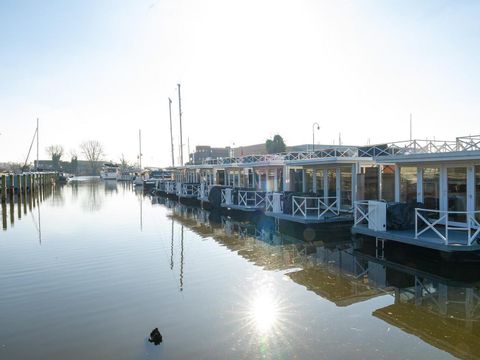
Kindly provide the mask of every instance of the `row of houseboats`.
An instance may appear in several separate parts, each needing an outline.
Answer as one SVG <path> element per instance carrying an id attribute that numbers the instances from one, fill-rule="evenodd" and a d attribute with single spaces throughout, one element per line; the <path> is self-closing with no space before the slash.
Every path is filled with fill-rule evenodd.
<path id="1" fill-rule="evenodd" d="M 318 146 L 316 151 L 234 157 L 208 160 L 198 165 L 189 165 L 168 169 L 172 176 L 156 179 L 154 193 L 177 198 L 181 201 L 198 202 L 203 206 L 229 212 L 262 213 L 275 219 L 277 223 L 290 222 L 311 226 L 323 226 L 334 223 L 350 225 L 353 233 L 372 237 L 379 241 L 394 241 L 446 252 L 480 252 L 480 136 L 457 137 L 455 141 L 418 140 L 363 146 Z"/>

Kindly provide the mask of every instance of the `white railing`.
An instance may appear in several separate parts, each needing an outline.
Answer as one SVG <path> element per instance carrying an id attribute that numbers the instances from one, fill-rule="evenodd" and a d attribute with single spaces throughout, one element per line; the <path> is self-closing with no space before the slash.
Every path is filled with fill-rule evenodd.
<path id="1" fill-rule="evenodd" d="M 265 198 L 265 208 L 266 212 L 279 213 L 283 213 L 284 198 L 284 194 L 282 193 L 275 193 L 269 192 L 271 193 L 266 193 Z"/>
<path id="2" fill-rule="evenodd" d="M 198 199 L 203 200 L 208 200 L 210 190 L 211 190 L 212 185 L 208 185 L 205 183 L 201 183 L 200 186 L 198 195 Z"/>
<path id="3" fill-rule="evenodd" d="M 295 216 L 307 217 L 311 216 L 319 218 L 329 213 L 335 215 L 339 215 L 338 203 L 338 199 L 335 197 L 323 197 L 301 196 L 292 196 L 292 215 Z"/>
<path id="4" fill-rule="evenodd" d="M 480 135 L 459 137 L 454 141 L 432 140 L 426 140 L 418 139 L 363 146 L 333 146 L 315 151 L 295 151 L 283 153 L 260 155 L 249 155 L 245 156 L 210 159 L 204 160 L 202 164 L 219 165 L 229 165 L 231 166 L 244 164 L 267 163 L 277 163 L 282 164 L 286 161 L 311 160 L 316 159 L 340 157 L 374 157 L 428 153 L 441 153 L 457 151 L 465 151 L 480 150 Z"/>
<path id="5" fill-rule="evenodd" d="M 261 191 L 251 190 L 238 190 L 238 205 L 243 207 L 252 208 L 256 208 L 265 207 L 265 192 Z"/>
<path id="6" fill-rule="evenodd" d="M 232 194 L 233 189 L 231 188 L 225 188 L 221 189 L 221 204 L 228 205 L 234 204 L 233 203 L 233 192 Z"/>
<path id="7" fill-rule="evenodd" d="M 430 230 L 442 240 L 444 241 L 445 245 L 448 245 L 452 239 L 451 239 L 450 235 L 452 231 L 462 231 L 466 233 L 466 239 L 467 245 L 471 245 L 480 235 L 480 224 L 477 218 L 479 217 L 480 211 L 446 211 L 417 208 L 415 210 L 415 238 L 418 239 L 421 235 Z M 464 222 L 454 221 L 450 220 L 451 216 L 455 216 L 464 217 Z M 429 214 L 433 214 L 433 217 L 429 217 Z"/>
<path id="8" fill-rule="evenodd" d="M 369 209 L 369 204 L 368 200 L 363 200 L 361 201 L 355 201 L 354 206 L 354 226 L 364 222 L 368 223 L 373 220 L 374 216 L 374 213 L 376 209 L 375 207 L 370 207 Z"/>
<path id="9" fill-rule="evenodd" d="M 169 182 L 165 183 L 165 192 L 169 194 L 176 194 L 176 182 Z"/>
<path id="10" fill-rule="evenodd" d="M 198 184 L 182 184 L 181 196 L 184 197 L 198 197 L 200 185 Z"/>
<path id="11" fill-rule="evenodd" d="M 476 150 L 480 150 L 480 135 L 475 135 L 471 136 L 457 137 L 456 142 L 458 151 L 467 150 L 467 151 Z"/>

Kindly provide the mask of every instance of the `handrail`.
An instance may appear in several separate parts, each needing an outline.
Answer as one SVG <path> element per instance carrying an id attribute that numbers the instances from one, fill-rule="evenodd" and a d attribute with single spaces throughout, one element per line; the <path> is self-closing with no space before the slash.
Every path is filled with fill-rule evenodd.
<path id="1" fill-rule="evenodd" d="M 257 208 L 266 206 L 265 205 L 265 192 L 261 191 L 253 190 L 238 190 L 238 205 L 250 208 L 252 207 Z"/>
<path id="2" fill-rule="evenodd" d="M 274 192 L 269 192 L 265 194 L 265 211 L 268 212 L 274 212 L 275 208 L 274 198 L 274 194 L 280 196 L 280 212 L 283 213 L 284 205 L 284 193 Z"/>
<path id="3" fill-rule="evenodd" d="M 480 150 L 480 135 L 457 137 L 455 141 L 417 139 L 362 146 L 333 146 L 316 151 L 292 151 L 284 153 L 253 155 L 234 157 L 220 158 L 203 160 L 203 165 L 236 165 L 275 162 L 280 162 L 302 160 L 308 160 L 337 157 L 375 157 L 416 154 L 425 153 L 443 153 L 457 151 L 469 151 Z"/>
<path id="4" fill-rule="evenodd" d="M 200 184 L 182 184 L 181 195 L 184 196 L 198 196 L 199 192 Z"/>
<path id="5" fill-rule="evenodd" d="M 361 200 L 359 201 L 355 201 L 354 204 L 354 227 L 365 220 L 366 220 L 368 224 L 372 219 L 372 215 L 373 215 L 377 207 L 373 207 L 369 208 L 368 204 L 369 200 Z"/>
<path id="6" fill-rule="evenodd" d="M 329 212 L 335 215 L 339 215 L 338 203 L 338 199 L 335 197 L 324 197 L 302 196 L 292 196 L 292 216 L 300 216 L 305 218 L 313 215 L 308 215 L 313 212 L 318 219 Z M 308 206 L 309 200 L 314 202 L 315 206 Z M 336 199 L 329 204 L 329 199 Z"/>
<path id="7" fill-rule="evenodd" d="M 467 231 L 467 245 L 472 245 L 473 241 L 475 241 L 480 234 L 480 223 L 476 218 L 480 215 L 480 211 L 450 211 L 429 209 L 419 208 L 415 208 L 415 238 L 418 239 L 418 237 L 427 231 L 432 230 L 438 237 L 444 241 L 445 245 L 449 245 L 449 237 L 450 231 Z M 449 219 L 450 215 L 456 215 L 465 215 L 465 223 L 454 222 Z M 426 213 L 433 213 L 438 214 L 438 218 L 432 219 Z M 419 228 L 423 225 L 424 227 L 420 231 Z"/>

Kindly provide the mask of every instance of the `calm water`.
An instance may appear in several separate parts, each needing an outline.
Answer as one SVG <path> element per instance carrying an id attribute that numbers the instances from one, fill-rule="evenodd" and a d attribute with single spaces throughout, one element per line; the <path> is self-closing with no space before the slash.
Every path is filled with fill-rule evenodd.
<path id="1" fill-rule="evenodd" d="M 294 236 L 276 233 L 275 226 L 261 218 L 255 225 L 180 205 L 168 200 L 143 196 L 124 184 L 83 182 L 56 188 L 42 200 L 28 199 L 1 207 L 3 228 L 0 232 L 0 359 L 284 359 L 370 359 L 374 358 L 411 359 L 475 358 L 480 356 L 479 315 L 479 285 L 472 281 L 476 268 L 470 269 L 469 279 L 451 279 L 445 266 L 417 261 L 395 262 L 395 254 L 382 260 L 360 243 L 353 250 L 348 234 L 327 232 L 310 243 L 297 240 Z M 148 333 L 156 326 L 163 334 L 164 342 L 157 347 L 147 342 Z"/>

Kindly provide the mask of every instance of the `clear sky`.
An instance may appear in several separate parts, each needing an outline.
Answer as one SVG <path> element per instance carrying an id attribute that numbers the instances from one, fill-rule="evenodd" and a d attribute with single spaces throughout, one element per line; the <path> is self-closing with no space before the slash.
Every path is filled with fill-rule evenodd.
<path id="1" fill-rule="evenodd" d="M 345 144 L 360 144 L 409 139 L 409 114 L 413 113 L 415 138 L 454 139 L 457 135 L 480 134 L 480 1 L 404 0 L 344 0 L 128 0 L 0 0 L 0 161 L 24 161 L 35 128 L 36 118 L 40 118 L 41 158 L 46 158 L 45 146 L 61 143 L 67 151 L 78 149 L 82 140 L 97 139 L 104 145 L 107 160 L 118 161 L 123 153 L 129 161 L 135 161 L 138 150 L 138 129 L 142 129 L 144 164 L 161 166 L 170 164 L 168 97 L 173 99 L 174 137 L 177 159 L 179 144 L 177 82 L 182 84 L 185 155 L 189 138 L 191 150 L 195 145 L 236 146 L 263 142 L 278 132 L 290 145 L 311 142 L 313 122 L 322 126 L 316 137 L 320 143 L 338 142 L 339 132 Z"/>

